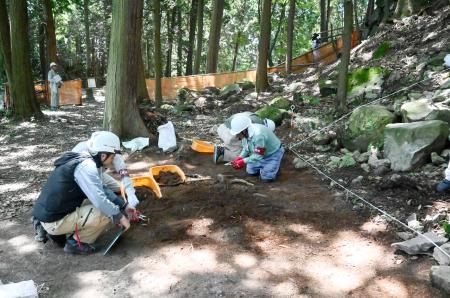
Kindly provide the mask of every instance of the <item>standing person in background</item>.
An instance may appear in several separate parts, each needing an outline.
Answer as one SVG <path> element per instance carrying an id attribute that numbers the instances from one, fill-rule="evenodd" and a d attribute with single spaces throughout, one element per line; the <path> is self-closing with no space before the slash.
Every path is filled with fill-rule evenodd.
<path id="1" fill-rule="evenodd" d="M 311 45 L 313 52 L 313 63 L 318 63 L 318 52 L 315 50 L 318 48 L 319 48 L 321 42 L 320 37 L 321 36 L 317 33 L 314 33 L 311 40 Z"/>
<path id="2" fill-rule="evenodd" d="M 50 70 L 48 74 L 48 79 L 50 88 L 51 96 L 51 103 L 50 101 L 51 110 L 56 110 L 59 106 L 59 92 L 58 88 L 60 88 L 63 84 L 62 79 L 58 73 L 57 72 L 57 65 L 55 62 L 51 62 L 50 66 Z"/>

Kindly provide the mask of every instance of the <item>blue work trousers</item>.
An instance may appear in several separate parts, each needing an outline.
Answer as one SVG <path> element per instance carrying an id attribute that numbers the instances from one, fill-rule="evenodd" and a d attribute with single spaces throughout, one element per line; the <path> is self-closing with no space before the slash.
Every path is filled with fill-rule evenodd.
<path id="1" fill-rule="evenodd" d="M 259 173 L 261 179 L 266 180 L 275 180 L 279 170 L 281 162 L 283 156 L 285 151 L 283 147 L 280 147 L 279 149 L 269 156 L 266 157 L 261 160 L 254 162 L 248 162 L 246 168 L 246 172 L 250 175 L 256 175 Z"/>

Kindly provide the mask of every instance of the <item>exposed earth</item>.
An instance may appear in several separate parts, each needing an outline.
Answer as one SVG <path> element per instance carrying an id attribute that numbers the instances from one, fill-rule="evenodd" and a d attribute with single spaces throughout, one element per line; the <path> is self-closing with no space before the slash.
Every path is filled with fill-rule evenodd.
<path id="1" fill-rule="evenodd" d="M 189 137 L 192 132 L 173 118 L 180 137 L 179 150 L 169 155 L 161 154 L 154 144 L 140 152 L 124 155 L 132 176 L 146 175 L 150 166 L 175 163 L 187 174 L 196 174 L 212 178 L 189 182 L 178 186 L 162 187 L 163 199 L 143 199 L 140 209 L 149 219 L 133 226 L 105 257 L 100 254 L 84 257 L 67 255 L 52 242 L 42 243 L 35 242 L 30 220 L 31 207 L 52 167 L 55 158 L 89 136 L 92 131 L 100 128 L 103 102 L 90 102 L 78 107 L 64 107 L 56 112 L 44 111 L 50 122 L 26 122 L 19 125 L 5 121 L 1 128 L 1 184 L 2 218 L 0 228 L 0 280 L 4 283 L 31 279 L 35 281 L 42 297 L 134 297 L 138 296 L 165 297 L 275 297 L 334 297 L 341 296 L 364 297 L 445 297 L 440 291 L 432 287 L 429 280 L 429 270 L 434 261 L 427 256 L 413 257 L 395 251 L 389 245 L 396 240 L 392 228 L 384 219 L 363 209 L 357 208 L 339 192 L 329 188 L 329 183 L 321 181 L 312 170 L 296 170 L 292 164 L 293 154 L 285 155 L 279 179 L 275 183 L 266 184 L 224 165 L 214 165 L 210 154 L 200 154 L 191 150 Z M 371 197 L 384 197 L 385 190 L 368 185 L 367 190 Z M 113 227 L 98 240 L 106 244 L 117 228 Z M 395 208 L 396 200 L 385 200 L 388 207 Z M 417 200 L 421 199 L 420 192 L 410 189 Z M 343 177 L 352 176 L 352 172 L 342 173 Z M 190 119 L 195 124 L 195 115 Z"/>

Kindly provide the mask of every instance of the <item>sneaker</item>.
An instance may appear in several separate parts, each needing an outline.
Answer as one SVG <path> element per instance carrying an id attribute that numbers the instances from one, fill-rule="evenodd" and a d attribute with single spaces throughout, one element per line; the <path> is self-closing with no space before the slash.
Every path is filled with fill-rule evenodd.
<path id="1" fill-rule="evenodd" d="M 69 237 L 71 238 L 68 238 L 64 247 L 64 252 L 72 254 L 88 255 L 96 252 L 96 248 L 90 244 L 85 243 L 81 242 L 79 246 L 77 242 L 73 237 Z"/>
<path id="2" fill-rule="evenodd" d="M 450 188 L 450 181 L 445 179 L 437 185 L 436 190 L 438 192 L 442 192 Z"/>
<path id="3" fill-rule="evenodd" d="M 214 145 L 214 149 L 213 160 L 216 165 L 217 163 L 219 159 L 219 158 L 224 156 L 224 149 L 225 151 L 224 147 L 220 146 Z"/>
<path id="4" fill-rule="evenodd" d="M 47 240 L 47 232 L 43 227 L 38 219 L 33 216 L 32 219 L 33 227 L 35 230 L 35 239 L 36 241 L 45 243 Z"/>

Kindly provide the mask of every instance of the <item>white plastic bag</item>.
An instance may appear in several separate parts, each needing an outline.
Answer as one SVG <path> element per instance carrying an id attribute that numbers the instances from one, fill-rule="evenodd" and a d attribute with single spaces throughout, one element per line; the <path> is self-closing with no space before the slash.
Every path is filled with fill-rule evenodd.
<path id="1" fill-rule="evenodd" d="M 170 120 L 169 122 L 165 124 L 160 126 L 157 128 L 159 135 L 158 143 L 158 147 L 162 149 L 163 152 L 172 152 L 176 150 L 177 148 L 176 138 L 174 125 Z"/>
<path id="2" fill-rule="evenodd" d="M 130 141 L 126 142 L 122 142 L 123 146 L 128 149 L 131 149 L 131 153 L 135 152 L 137 150 L 141 150 L 149 145 L 149 138 L 147 137 L 139 137 L 134 139 L 133 139 Z"/>
<path id="3" fill-rule="evenodd" d="M 450 54 L 447 54 L 444 59 L 446 67 L 450 68 Z"/>

